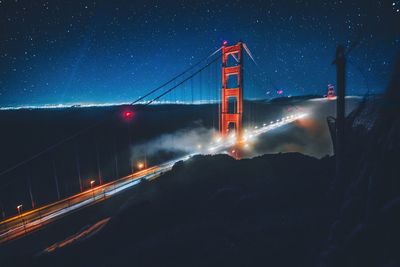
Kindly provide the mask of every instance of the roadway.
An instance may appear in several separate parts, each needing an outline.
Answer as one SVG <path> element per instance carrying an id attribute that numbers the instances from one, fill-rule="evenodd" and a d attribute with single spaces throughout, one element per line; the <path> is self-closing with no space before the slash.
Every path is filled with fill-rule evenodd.
<path id="1" fill-rule="evenodd" d="M 83 192 L 61 200 L 20 214 L 0 222 L 0 244 L 12 240 L 30 233 L 70 213 L 98 202 L 103 201 L 124 190 L 140 183 L 144 179 L 151 180 L 157 178 L 163 173 L 169 171 L 175 163 L 181 160 L 185 160 L 190 156 L 186 156 L 175 160 L 143 170 L 119 179 L 93 188 Z"/>
<path id="2" fill-rule="evenodd" d="M 98 202 L 103 201 L 122 191 L 138 184 L 143 180 L 152 180 L 160 176 L 171 169 L 176 162 L 188 160 L 195 154 L 191 154 L 156 166 L 151 167 L 119 179 L 93 188 L 72 196 L 36 209 L 30 210 L 0 222 L 0 244 L 21 237 L 41 228 L 48 224 L 73 212 Z M 293 122 L 306 116 L 306 114 L 298 114 L 288 116 L 261 126 L 250 130 L 246 130 L 242 142 L 245 144 L 259 135 Z M 200 153 L 214 154 L 219 153 L 230 153 L 226 149 L 235 146 L 235 136 L 223 140 L 220 138 L 216 140 L 202 151 L 197 151 Z"/>

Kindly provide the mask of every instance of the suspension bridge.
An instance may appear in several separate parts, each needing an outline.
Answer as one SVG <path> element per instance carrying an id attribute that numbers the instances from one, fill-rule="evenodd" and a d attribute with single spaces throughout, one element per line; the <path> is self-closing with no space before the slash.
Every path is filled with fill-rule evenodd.
<path id="1" fill-rule="evenodd" d="M 76 153 L 76 172 L 79 191 L 61 195 L 59 178 L 60 174 L 57 170 L 57 164 L 53 158 L 51 162 L 56 190 L 56 199 L 39 205 L 37 199 L 32 192 L 31 179 L 28 179 L 28 189 L 23 200 L 8 200 L 5 206 L 5 199 L 0 199 L 1 209 L 3 219 L 0 223 L 0 244 L 26 235 L 72 212 L 105 200 L 145 180 L 153 180 L 170 170 L 176 162 L 190 159 L 194 154 L 201 153 L 210 154 L 227 153 L 236 158 L 241 158 L 241 152 L 246 149 L 253 138 L 300 119 L 308 114 L 295 112 L 251 128 L 245 130 L 243 117 L 247 114 L 244 105 L 244 59 L 246 55 L 256 64 L 254 57 L 245 43 L 239 42 L 233 45 L 224 42 L 222 46 L 208 56 L 166 82 L 148 92 L 131 103 L 122 113 L 123 120 L 131 120 L 142 109 L 153 104 L 171 103 L 175 104 L 184 103 L 195 104 L 212 103 L 217 119 L 212 125 L 218 133 L 207 143 L 180 157 L 150 166 L 145 162 L 133 167 L 133 163 L 129 160 L 130 173 L 126 175 L 121 175 L 118 165 L 120 160 L 115 156 L 115 172 L 114 179 L 106 181 L 105 176 L 101 169 L 98 147 L 96 152 L 94 165 L 97 170 L 97 177 L 90 179 L 82 179 L 83 173 L 79 159 L 79 152 Z M 0 178 L 13 174 L 18 177 L 19 170 L 40 160 L 53 151 L 69 145 L 76 139 L 89 132 L 95 132 L 97 128 L 111 120 L 115 120 L 115 114 L 111 114 L 92 124 L 85 127 L 49 146 L 30 157 L 0 172 Z M 7 190 L 16 182 L 14 178 L 3 183 L 1 190 Z M 126 146 L 130 146 L 131 138 Z"/>

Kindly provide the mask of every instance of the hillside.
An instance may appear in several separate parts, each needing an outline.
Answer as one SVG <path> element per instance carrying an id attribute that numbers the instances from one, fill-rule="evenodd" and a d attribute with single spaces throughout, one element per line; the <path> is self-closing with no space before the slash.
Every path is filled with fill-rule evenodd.
<path id="1" fill-rule="evenodd" d="M 157 180 L 143 184 L 132 192 L 132 199 L 118 213 L 100 233 L 85 241 L 76 243 L 38 258 L 37 264 L 41 266 L 62 265 L 86 266 L 99 264 L 105 266 L 205 266 L 228 265 L 232 266 L 257 265 L 292 266 L 303 263 L 309 266 L 316 257 L 321 237 L 327 234 L 328 219 L 325 193 L 329 184 L 330 163 L 328 158 L 320 160 L 295 153 L 291 154 L 266 155 L 250 160 L 237 161 L 225 155 L 211 156 L 199 156 L 175 166 L 173 170 Z"/>

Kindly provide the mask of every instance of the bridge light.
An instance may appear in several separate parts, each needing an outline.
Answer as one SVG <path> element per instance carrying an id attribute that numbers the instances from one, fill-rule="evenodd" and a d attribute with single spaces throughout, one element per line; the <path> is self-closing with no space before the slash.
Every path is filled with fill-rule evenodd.
<path id="1" fill-rule="evenodd" d="M 21 204 L 17 206 L 18 214 L 22 222 L 25 234 L 26 234 L 26 230 L 25 221 L 24 221 L 22 216 L 21 214 L 21 210 L 23 205 Z"/>
<path id="2" fill-rule="evenodd" d="M 142 162 L 138 162 L 137 166 L 139 170 L 143 169 L 144 167 L 144 163 Z"/>
<path id="3" fill-rule="evenodd" d="M 20 216 L 21 213 L 21 210 L 23 205 L 21 204 L 17 206 L 17 210 Z"/>
<path id="4" fill-rule="evenodd" d="M 90 183 L 91 188 L 92 192 L 92 196 L 94 200 L 95 198 L 94 192 L 93 185 L 95 182 L 95 180 L 91 180 Z"/>

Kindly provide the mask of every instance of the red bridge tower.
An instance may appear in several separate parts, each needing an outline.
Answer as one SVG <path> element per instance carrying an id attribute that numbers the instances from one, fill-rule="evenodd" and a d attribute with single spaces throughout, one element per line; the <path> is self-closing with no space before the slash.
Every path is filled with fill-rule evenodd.
<path id="1" fill-rule="evenodd" d="M 223 137 L 227 136 L 232 131 L 234 131 L 237 140 L 241 140 L 242 130 L 243 98 L 243 72 L 242 68 L 243 64 L 243 56 L 242 52 L 243 48 L 243 43 L 239 41 L 236 45 L 228 46 L 226 41 L 225 41 L 222 48 L 222 102 L 220 116 L 220 132 Z"/>
<path id="2" fill-rule="evenodd" d="M 328 84 L 328 91 L 326 97 L 329 99 L 333 99 L 335 96 L 334 86 L 332 84 Z"/>

